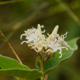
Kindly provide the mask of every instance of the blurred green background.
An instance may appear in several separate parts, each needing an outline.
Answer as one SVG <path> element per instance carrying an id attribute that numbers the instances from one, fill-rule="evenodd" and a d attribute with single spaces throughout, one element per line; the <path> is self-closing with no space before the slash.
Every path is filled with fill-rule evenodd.
<path id="1" fill-rule="evenodd" d="M 70 40 L 76 37 L 80 36 L 80 19 L 79 21 L 80 15 L 80 0 L 0 0 L 0 29 L 6 37 L 18 55 L 24 64 L 27 65 L 31 68 L 36 68 L 35 66 L 35 62 L 37 55 L 32 52 L 27 46 L 27 44 L 25 44 L 21 45 L 20 35 L 25 32 L 23 31 L 26 30 L 34 26 L 35 27 L 37 27 L 37 24 L 45 25 L 44 26 L 47 32 L 51 33 L 55 26 L 58 25 L 60 26 L 59 29 L 58 33 L 60 34 L 64 34 L 67 30 L 69 32 L 66 40 Z M 78 45 L 78 50 L 74 52 L 74 53 L 70 58 L 65 61 L 64 61 L 56 68 L 51 72 L 48 78 L 48 80 L 80 80 L 80 41 L 79 39 L 77 43 Z M 13 53 L 7 44 L 4 40 L 0 34 L 0 54 L 4 55 L 2 56 L 7 56 L 16 59 L 15 55 Z M 0 80 L 17 80 L 14 77 L 6 75 L 0 74 Z"/>

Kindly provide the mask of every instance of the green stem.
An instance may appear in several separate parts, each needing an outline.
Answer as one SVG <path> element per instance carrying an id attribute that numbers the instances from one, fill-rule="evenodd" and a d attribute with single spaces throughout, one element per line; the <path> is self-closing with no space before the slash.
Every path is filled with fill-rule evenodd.
<path id="1" fill-rule="evenodd" d="M 26 80 L 21 78 L 20 78 L 20 80 Z"/>
<path id="2" fill-rule="evenodd" d="M 45 76 L 44 80 L 47 80 L 48 78 L 48 74 L 45 74 Z"/>
<path id="3" fill-rule="evenodd" d="M 41 77 L 41 80 L 44 80 L 44 73 L 43 64 L 43 60 L 41 63 L 41 71 L 43 75 L 43 77 Z"/>
<path id="4" fill-rule="evenodd" d="M 43 77 L 41 77 L 41 80 L 44 80 L 44 71 L 43 64 L 43 60 L 41 55 L 38 55 L 38 57 L 41 67 L 41 71 L 43 75 Z"/>

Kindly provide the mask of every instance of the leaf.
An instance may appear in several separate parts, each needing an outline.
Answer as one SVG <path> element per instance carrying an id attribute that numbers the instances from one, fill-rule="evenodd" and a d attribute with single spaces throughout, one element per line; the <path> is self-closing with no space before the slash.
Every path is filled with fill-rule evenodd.
<path id="1" fill-rule="evenodd" d="M 36 79 L 41 77 L 42 75 L 43 74 L 39 71 L 35 69 L 31 69 L 28 67 L 19 63 L 15 60 L 8 57 L 0 56 L 0 73 L 9 75 L 22 78 L 26 78 L 28 80 Z"/>
<path id="2" fill-rule="evenodd" d="M 44 72 L 45 74 L 48 73 L 58 66 L 60 62 L 68 58 L 72 55 L 74 51 L 78 49 L 76 42 L 77 42 L 78 38 L 76 38 L 71 40 L 67 43 L 75 50 L 70 50 L 70 49 L 67 51 L 62 52 L 62 56 L 63 57 L 59 58 L 60 54 L 55 54 L 55 56 L 50 58 L 48 61 L 44 62 Z M 40 64 L 37 58 L 36 62 L 36 66 L 39 70 L 40 68 Z"/>

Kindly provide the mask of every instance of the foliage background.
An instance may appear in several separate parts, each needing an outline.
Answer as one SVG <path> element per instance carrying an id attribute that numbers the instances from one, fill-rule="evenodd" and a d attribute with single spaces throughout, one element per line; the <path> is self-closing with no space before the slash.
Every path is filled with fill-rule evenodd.
<path id="1" fill-rule="evenodd" d="M 76 37 L 80 36 L 80 19 L 79 21 L 80 15 L 80 0 L 0 0 L 0 29 L 4 34 L 10 43 L 13 47 L 16 52 L 19 56 L 23 63 L 33 69 L 33 68 L 37 68 L 35 66 L 35 62 L 37 55 L 33 53 L 30 49 L 31 48 L 28 48 L 26 44 L 20 45 L 21 42 L 20 37 L 21 34 L 25 32 L 23 31 L 26 30 L 32 27 L 32 26 L 36 27 L 38 23 L 45 26 L 46 32 L 47 32 L 51 33 L 53 29 L 56 25 L 60 25 L 58 33 L 60 34 L 64 34 L 67 30 L 69 32 L 66 40 L 70 40 Z M 48 80 L 80 80 L 80 40 L 78 40 L 78 44 L 77 42 L 79 48 L 78 49 L 70 58 L 65 61 L 62 62 L 56 69 L 51 72 L 48 78 Z M 0 37 L 0 54 L 4 56 L 8 56 L 12 58 L 16 59 L 15 55 L 13 53 L 2 37 L 1 35 Z M 1 74 L 0 75 L 0 80 L 17 80 L 14 77 Z"/>

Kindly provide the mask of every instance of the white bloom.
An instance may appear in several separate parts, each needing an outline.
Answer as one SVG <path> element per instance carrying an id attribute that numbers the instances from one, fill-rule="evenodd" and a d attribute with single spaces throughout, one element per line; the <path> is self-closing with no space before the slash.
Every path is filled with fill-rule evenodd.
<path id="1" fill-rule="evenodd" d="M 58 25 L 56 26 L 52 32 L 52 35 L 51 33 L 47 39 L 45 36 L 46 35 L 41 34 L 45 32 L 45 30 L 43 31 L 41 31 L 41 28 L 44 28 L 44 26 L 40 26 L 40 25 L 39 23 L 36 30 L 36 28 L 28 29 L 27 31 L 23 31 L 26 32 L 20 36 L 20 38 L 21 40 L 23 36 L 26 36 L 25 40 L 26 38 L 26 41 L 22 41 L 21 45 L 22 44 L 24 43 L 24 42 L 28 44 L 29 48 L 30 46 L 31 48 L 32 49 L 38 53 L 44 53 L 44 52 L 50 56 L 53 56 L 54 53 L 59 50 L 59 54 L 60 54 L 59 58 L 63 57 L 62 56 L 62 50 L 64 47 L 67 51 L 69 47 L 72 51 L 73 50 L 67 43 L 64 39 L 67 37 L 67 33 L 69 32 L 67 32 L 63 35 L 60 36 L 57 32 L 59 27 Z"/>
<path id="2" fill-rule="evenodd" d="M 47 41 L 48 45 L 47 43 L 48 48 L 46 52 L 49 54 L 51 54 L 51 56 L 57 51 L 59 50 L 59 54 L 61 55 L 59 58 L 63 57 L 62 56 L 62 50 L 64 47 L 67 51 L 68 50 L 67 46 L 68 47 L 72 50 L 73 50 L 67 43 L 67 42 L 63 40 L 67 37 L 67 33 L 69 32 L 67 32 L 63 35 L 59 36 L 61 35 L 57 34 L 57 33 L 59 26 L 56 26 L 53 31 L 51 35 L 49 35 L 48 39 L 47 37 Z M 62 47 L 62 45 L 63 45 L 63 46 Z"/>
<path id="3" fill-rule="evenodd" d="M 22 41 L 21 45 L 22 44 L 25 42 L 27 43 L 30 48 L 31 46 L 31 49 L 33 49 L 37 52 L 41 52 L 39 51 L 43 50 L 44 46 L 46 48 L 47 47 L 45 41 L 45 36 L 41 34 L 45 32 L 45 30 L 43 31 L 41 31 L 41 27 L 42 28 L 45 26 L 40 26 L 40 24 L 38 24 L 37 30 L 36 28 L 28 29 L 27 31 L 23 31 L 26 32 L 20 36 L 20 38 L 21 40 L 23 36 L 26 36 L 26 40 L 28 41 Z"/>

